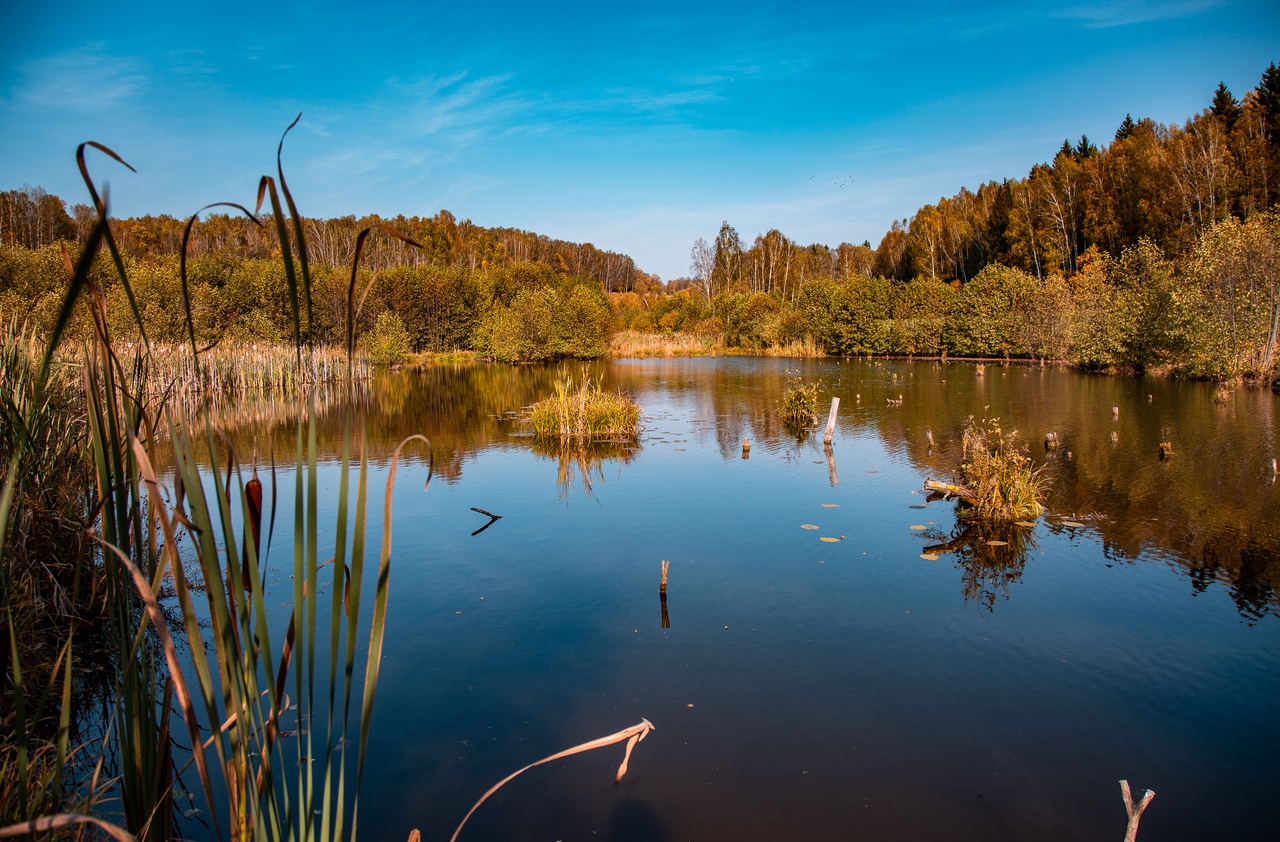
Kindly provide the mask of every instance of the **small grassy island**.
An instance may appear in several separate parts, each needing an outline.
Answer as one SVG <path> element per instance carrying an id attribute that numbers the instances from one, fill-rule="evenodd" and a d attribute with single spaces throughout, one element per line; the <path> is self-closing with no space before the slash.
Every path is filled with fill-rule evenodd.
<path id="1" fill-rule="evenodd" d="M 639 433 L 640 407 L 632 398 L 619 392 L 607 392 L 596 382 L 585 376 L 576 389 L 570 377 L 566 376 L 557 381 L 555 394 L 534 404 L 529 413 L 529 420 L 536 438 L 584 445 L 603 440 L 637 440 Z"/>

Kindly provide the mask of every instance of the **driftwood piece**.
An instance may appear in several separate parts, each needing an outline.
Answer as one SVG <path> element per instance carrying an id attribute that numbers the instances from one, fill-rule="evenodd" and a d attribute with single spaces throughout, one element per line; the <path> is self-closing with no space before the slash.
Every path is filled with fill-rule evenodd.
<path id="1" fill-rule="evenodd" d="M 481 533 L 493 525 L 496 521 L 502 517 L 477 507 L 471 507 L 471 510 L 489 517 L 490 519 L 486 524 L 475 531 L 471 534 L 473 537 Z"/>
<path id="2" fill-rule="evenodd" d="M 1141 800 L 1135 805 L 1132 799 L 1128 780 L 1120 780 L 1120 785 L 1128 820 L 1124 842 L 1135 842 L 1140 818 L 1141 815 L 1156 794 L 1151 790 L 1145 790 Z"/>
<path id="3" fill-rule="evenodd" d="M 946 497 L 958 497 L 967 501 L 972 502 L 974 498 L 973 492 L 969 489 L 963 486 L 939 481 L 931 479 L 926 479 L 924 485 L 925 490 L 929 491 L 942 493 Z"/>

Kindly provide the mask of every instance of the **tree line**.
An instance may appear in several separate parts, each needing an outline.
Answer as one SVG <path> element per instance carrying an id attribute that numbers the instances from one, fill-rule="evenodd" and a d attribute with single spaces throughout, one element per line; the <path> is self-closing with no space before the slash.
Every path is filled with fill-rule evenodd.
<path id="1" fill-rule="evenodd" d="M 350 256 L 360 229 L 387 224 L 421 244 L 412 249 L 387 236 L 366 241 L 360 283 L 374 282 L 357 330 L 370 333 L 382 314 L 385 335 L 405 338 L 414 351 L 469 349 L 506 361 L 602 355 L 614 329 L 694 333 L 722 346 L 761 349 L 802 340 L 829 353 L 1022 357 L 1067 360 L 1084 367 L 1140 370 L 1163 366 L 1201 377 L 1275 377 L 1280 332 L 1280 70 L 1273 62 L 1240 101 L 1221 83 L 1206 108 L 1179 127 L 1125 117 L 1111 143 L 1065 142 L 1050 162 L 1036 165 L 1026 177 L 962 190 L 893 224 L 878 245 L 802 246 L 775 229 L 756 237 L 749 247 L 726 221 L 713 242 L 694 242 L 690 278 L 664 284 L 624 255 L 510 228 L 483 228 L 443 210 L 431 217 L 306 219 L 303 229 L 314 272 L 314 302 L 302 328 L 313 342 L 343 341 Z M 199 341 L 280 341 L 289 335 L 291 319 L 275 229 L 243 217 L 215 214 L 194 223 L 189 248 L 189 291 Z M 68 210 L 58 198 L 29 187 L 0 194 L 0 309 L 48 319 L 64 274 L 60 243 L 82 239 L 94 215 L 84 204 Z M 181 341 L 185 329 L 177 258 L 185 222 L 165 215 L 111 221 L 150 331 L 162 341 Z M 105 262 L 99 274 L 120 331 L 129 331 L 125 297 Z"/>
<path id="2" fill-rule="evenodd" d="M 1220 82 L 1207 107 L 1180 126 L 1125 116 L 1110 143 L 1100 147 L 1084 136 L 1074 143 L 1066 139 L 1051 161 L 1035 165 L 1026 177 L 990 182 L 921 207 L 912 217 L 894 221 L 877 246 L 843 243 L 837 247 L 796 243 L 775 229 L 756 237 L 749 247 L 726 220 L 712 244 L 700 238 L 692 247 L 690 277 L 674 283 L 674 288 L 694 287 L 710 301 L 723 292 L 767 292 L 792 301 L 807 281 L 817 278 L 883 277 L 904 282 L 919 277 L 966 282 L 991 263 L 1018 268 L 1041 280 L 1056 273 L 1068 276 L 1080 269 L 1080 257 L 1093 247 L 1115 259 L 1144 239 L 1172 258 L 1187 254 L 1211 226 L 1230 217 L 1243 220 L 1280 202 L 1280 69 L 1273 62 L 1263 73 L 1257 87 L 1239 100 Z"/>
<path id="3" fill-rule="evenodd" d="M 1064 143 L 1049 163 L 1037 164 L 1025 178 L 991 182 L 923 207 L 912 217 L 895 222 L 877 245 L 803 246 L 772 229 L 748 246 L 726 220 L 712 244 L 699 238 L 691 250 L 690 278 L 668 283 L 665 297 L 640 284 L 618 299 L 620 325 L 631 329 L 701 333 L 742 348 L 766 348 L 807 338 L 830 353 L 1025 357 L 1067 360 L 1083 367 L 1138 370 L 1162 367 L 1201 377 L 1275 376 L 1280 326 L 1280 70 L 1273 62 L 1240 101 L 1221 82 L 1206 109 L 1179 126 L 1125 116 L 1111 143 L 1099 148 L 1086 137 Z"/>
<path id="4" fill-rule="evenodd" d="M 348 267 L 359 231 L 380 225 L 391 227 L 416 240 L 423 247 L 406 251 L 389 241 L 371 240 L 362 251 L 362 264 L 376 270 L 396 266 L 462 267 L 474 271 L 526 263 L 542 263 L 560 274 L 587 278 L 597 283 L 607 292 L 629 291 L 637 280 L 649 277 L 626 255 L 515 228 L 487 228 L 466 220 L 459 221 L 446 209 L 430 217 L 347 216 L 327 219 L 308 218 L 303 221 L 308 255 L 317 266 L 332 268 Z M 35 248 L 65 240 L 82 241 L 97 218 L 90 205 L 76 204 L 68 211 L 64 201 L 40 188 L 26 186 L 0 193 L 0 245 Z M 275 226 L 264 226 L 240 215 L 212 214 L 195 222 L 187 245 L 190 258 L 213 253 L 237 260 L 270 259 L 280 251 Z M 112 233 L 123 254 L 137 258 L 176 256 L 181 248 L 186 220 L 166 215 L 146 216 L 111 220 Z"/>

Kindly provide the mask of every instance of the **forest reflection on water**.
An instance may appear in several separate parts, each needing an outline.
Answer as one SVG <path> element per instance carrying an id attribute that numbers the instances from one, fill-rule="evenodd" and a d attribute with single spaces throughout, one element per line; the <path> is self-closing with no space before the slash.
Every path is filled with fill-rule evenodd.
<path id="1" fill-rule="evenodd" d="M 846 440 L 875 436 L 887 459 L 900 461 L 922 478 L 948 476 L 959 462 L 959 435 L 970 415 L 1000 418 L 1005 428 L 1023 430 L 1034 458 L 1049 480 L 1049 511 L 1040 528 L 1053 535 L 1096 534 L 1109 564 L 1163 561 L 1184 575 L 1197 594 L 1217 583 L 1227 588 L 1241 616 L 1251 623 L 1280 612 L 1280 507 L 1270 461 L 1277 452 L 1276 396 L 1263 390 L 1237 389 L 1225 404 L 1213 402 L 1211 385 L 1152 378 L 1110 378 L 1024 365 L 988 365 L 984 373 L 970 363 L 844 360 L 795 361 L 754 358 L 719 358 L 572 363 L 559 366 L 445 365 L 377 374 L 356 396 L 367 425 L 370 458 L 385 462 L 402 437 L 421 432 L 433 441 L 437 474 L 450 484 L 461 479 L 467 463 L 486 450 L 526 450 L 554 469 L 553 485 L 567 506 L 574 488 L 591 497 L 598 484 L 625 470 L 651 441 L 677 451 L 712 446 L 722 459 L 761 458 L 821 461 L 815 436 L 795 437 L 784 428 L 778 412 L 787 369 L 821 383 L 823 405 L 833 394 L 842 398 L 838 432 Z M 534 440 L 522 430 L 520 411 L 553 391 L 555 380 L 564 368 L 587 368 L 607 386 L 634 394 L 647 411 L 642 443 L 603 442 L 570 450 Z M 935 525 L 927 535 L 933 550 L 959 567 L 963 597 L 990 610 L 1018 582 L 1036 545 L 1035 531 L 1019 527 L 992 528 L 957 523 L 944 533 Z M 296 419 L 305 411 L 295 399 L 246 399 L 210 410 L 217 423 L 257 454 L 293 452 Z M 337 455 L 343 397 L 328 390 L 316 398 L 321 458 Z M 840 438 L 825 459 L 833 484 L 841 457 Z M 1167 435 L 1176 445 L 1173 459 L 1158 459 L 1157 444 Z M 675 411 L 694 444 L 673 438 Z M 1058 434 L 1055 448 L 1040 445 L 1047 432 Z M 678 499 L 679 488 L 667 486 L 662 496 Z M 744 437 L 756 448 L 742 451 Z"/>

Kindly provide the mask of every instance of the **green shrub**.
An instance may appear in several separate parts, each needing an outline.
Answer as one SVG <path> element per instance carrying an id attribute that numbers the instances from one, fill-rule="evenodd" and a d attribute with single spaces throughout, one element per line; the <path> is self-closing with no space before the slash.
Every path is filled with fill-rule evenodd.
<path id="1" fill-rule="evenodd" d="M 370 362 L 378 366 L 391 366 L 400 364 L 411 351 L 410 336 L 401 318 L 389 310 L 385 310 L 378 317 L 373 331 L 365 336 L 365 349 Z"/>

